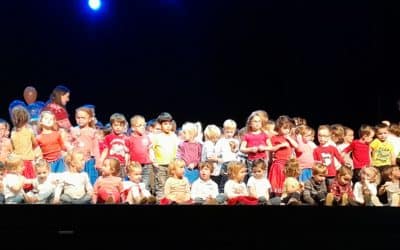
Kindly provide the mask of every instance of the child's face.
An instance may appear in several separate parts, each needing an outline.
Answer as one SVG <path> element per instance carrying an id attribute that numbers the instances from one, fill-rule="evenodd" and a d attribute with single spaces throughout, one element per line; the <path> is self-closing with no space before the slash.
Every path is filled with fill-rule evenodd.
<path id="1" fill-rule="evenodd" d="M 354 137 L 354 131 L 352 130 L 346 130 L 344 137 L 344 140 L 345 142 L 350 144 L 353 141 Z"/>
<path id="2" fill-rule="evenodd" d="M 88 125 L 91 120 L 91 119 L 88 113 L 82 110 L 78 110 L 80 111 L 76 112 L 76 117 L 75 115 L 76 122 L 79 127 L 84 127 L 88 126 Z"/>
<path id="3" fill-rule="evenodd" d="M 133 129 L 134 133 L 136 133 L 140 135 L 143 135 L 145 133 L 146 123 L 144 119 L 138 119 L 134 121 L 131 125 L 132 129 Z"/>
<path id="4" fill-rule="evenodd" d="M 224 137 L 227 138 L 233 138 L 236 130 L 233 128 L 226 127 L 223 129 Z"/>
<path id="5" fill-rule="evenodd" d="M 104 163 L 102 167 L 102 174 L 103 176 L 107 176 L 111 175 L 111 169 L 110 160 L 108 159 L 107 158 L 104 162 Z"/>
<path id="6" fill-rule="evenodd" d="M 341 185 L 346 185 L 350 183 L 352 178 L 352 176 L 348 174 L 346 174 L 344 175 L 338 176 L 338 183 Z"/>
<path id="7" fill-rule="evenodd" d="M 400 168 L 396 166 L 395 168 L 394 166 L 392 172 L 390 176 L 391 176 L 391 179 L 398 180 L 400 179 Z"/>
<path id="8" fill-rule="evenodd" d="M 182 178 L 184 174 L 184 166 L 177 166 L 175 169 L 175 177 Z"/>
<path id="9" fill-rule="evenodd" d="M 128 174 L 128 176 L 130 180 L 131 181 L 135 183 L 140 183 L 142 180 L 142 169 L 140 168 L 134 168 L 133 171 Z"/>
<path id="10" fill-rule="evenodd" d="M 193 131 L 189 130 L 183 130 L 182 132 L 183 140 L 186 141 L 190 141 L 194 139 L 195 137 Z"/>
<path id="11" fill-rule="evenodd" d="M 161 122 L 160 126 L 161 132 L 168 134 L 172 131 L 172 125 L 171 121 L 165 121 Z"/>
<path id="12" fill-rule="evenodd" d="M 200 178 L 204 181 L 208 181 L 210 178 L 211 173 L 210 168 L 206 167 L 203 167 L 200 171 Z"/>
<path id="13" fill-rule="evenodd" d="M 320 184 L 325 181 L 326 176 L 324 175 L 326 174 L 315 174 L 317 175 L 313 175 L 313 178 L 316 183 Z"/>
<path id="14" fill-rule="evenodd" d="M 368 144 L 372 142 L 373 138 L 374 140 L 375 133 L 372 131 L 369 135 L 365 135 L 361 138 L 364 142 Z"/>
<path id="15" fill-rule="evenodd" d="M 235 180 L 239 182 L 243 182 L 245 177 L 247 173 L 247 171 L 245 167 L 242 167 L 237 174 L 237 177 L 236 175 Z"/>
<path id="16" fill-rule="evenodd" d="M 263 178 L 265 173 L 265 171 L 260 167 L 254 167 L 252 171 L 254 178 L 259 179 Z"/>
<path id="17" fill-rule="evenodd" d="M 49 173 L 49 168 L 46 166 L 40 166 L 36 168 L 36 174 L 39 181 L 43 181 L 46 180 Z"/>
<path id="18" fill-rule="evenodd" d="M 47 113 L 43 113 L 43 114 L 40 121 L 41 125 L 43 125 L 45 127 L 52 127 L 54 126 L 55 120 L 54 115 Z"/>
<path id="19" fill-rule="evenodd" d="M 291 131 L 291 130 L 290 126 L 284 126 L 280 128 L 279 129 L 279 134 L 284 135 L 289 135 Z"/>
<path id="20" fill-rule="evenodd" d="M 259 116 L 255 116 L 251 119 L 250 124 L 250 126 L 252 130 L 253 131 L 257 131 L 261 129 L 262 127 L 262 121 L 260 117 Z"/>
<path id="21" fill-rule="evenodd" d="M 85 161 L 83 154 L 79 153 L 80 154 L 74 154 L 71 164 L 74 168 L 75 168 L 76 172 L 80 172 L 82 171 L 84 167 Z"/>
<path id="22" fill-rule="evenodd" d="M 388 129 L 386 128 L 379 128 L 376 133 L 376 135 L 377 139 L 381 141 L 382 142 L 386 141 L 388 133 Z"/>
<path id="23" fill-rule="evenodd" d="M 318 141 L 320 145 L 325 145 L 330 139 L 331 135 L 329 131 L 330 130 L 324 129 L 320 129 L 318 132 Z"/>
<path id="24" fill-rule="evenodd" d="M 125 130 L 125 124 L 122 122 L 113 122 L 111 125 L 113 132 L 117 135 L 118 135 L 122 134 Z"/>

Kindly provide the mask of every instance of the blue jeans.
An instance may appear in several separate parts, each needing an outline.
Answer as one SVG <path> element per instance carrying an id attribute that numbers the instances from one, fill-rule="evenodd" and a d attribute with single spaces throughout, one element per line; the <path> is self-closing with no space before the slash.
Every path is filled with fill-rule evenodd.
<path id="1" fill-rule="evenodd" d="M 151 164 L 143 164 L 142 167 L 142 180 L 145 185 L 145 187 L 150 193 L 154 193 L 154 188 L 152 184 L 154 184 L 154 178 L 153 169 L 153 165 Z"/>

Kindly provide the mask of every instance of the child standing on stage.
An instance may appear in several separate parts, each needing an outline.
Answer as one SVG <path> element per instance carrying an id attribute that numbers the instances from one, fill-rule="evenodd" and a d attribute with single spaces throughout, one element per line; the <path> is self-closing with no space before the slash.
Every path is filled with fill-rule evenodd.
<path id="1" fill-rule="evenodd" d="M 129 138 L 130 142 L 130 147 L 129 151 L 130 155 L 130 162 L 137 162 L 141 165 L 142 169 L 141 173 L 143 182 L 144 182 L 147 190 L 154 192 L 154 177 L 152 161 L 153 156 L 150 155 L 151 144 L 151 140 L 146 129 L 146 122 L 144 117 L 140 115 L 134 115 L 130 120 L 131 130 L 131 134 Z"/>
<path id="2" fill-rule="evenodd" d="M 262 118 L 257 112 L 253 112 L 248 118 L 246 124 L 246 133 L 242 137 L 242 139 L 240 147 L 240 151 L 245 154 L 247 154 L 246 166 L 248 171 L 244 181 L 247 182 L 247 180 L 251 174 L 251 168 L 254 161 L 258 159 L 262 159 L 268 162 L 268 156 L 267 151 L 271 149 L 271 145 L 267 142 L 269 138 L 262 128 Z"/>
<path id="3" fill-rule="evenodd" d="M 152 150 L 154 157 L 153 167 L 155 178 L 155 194 L 157 199 L 159 200 L 164 197 L 164 189 L 165 183 L 168 177 L 168 165 L 175 159 L 177 155 L 178 145 L 178 137 L 173 131 L 172 123 L 173 119 L 171 115 L 167 112 L 163 112 L 157 117 L 157 121 L 161 124 L 161 132 L 153 135 L 152 138 Z"/>
<path id="4" fill-rule="evenodd" d="M 195 124 L 191 122 L 187 122 L 182 125 L 183 140 L 178 146 L 177 157 L 185 161 L 186 165 L 185 166 L 185 171 L 184 175 L 188 180 L 191 185 L 199 176 L 199 172 L 198 165 L 201 160 L 202 144 L 196 140 L 198 133 L 197 128 Z"/>
<path id="5" fill-rule="evenodd" d="M 288 116 L 280 116 L 276 121 L 276 127 L 277 135 L 271 136 L 270 142 L 272 146 L 271 151 L 273 152 L 273 156 L 272 163 L 270 168 L 268 177 L 272 187 L 272 193 L 276 196 L 281 196 L 283 189 L 283 184 L 286 177 L 284 171 L 285 165 L 290 158 L 294 155 L 294 150 L 298 148 L 298 143 L 292 137 L 290 133 L 294 125 L 291 120 Z"/>
<path id="6" fill-rule="evenodd" d="M 35 133 L 29 124 L 30 118 L 29 111 L 25 107 L 21 105 L 17 105 L 11 109 L 11 119 L 14 127 L 11 133 L 11 140 L 13 147 L 13 152 L 19 156 L 20 156 L 23 161 L 24 168 L 23 169 L 22 175 L 28 178 L 34 178 L 36 177 L 33 165 L 33 161 L 35 160 L 36 156 L 34 150 L 37 146 L 37 142 L 35 137 Z M 32 185 L 30 184 L 24 185 L 24 190 L 28 191 L 32 189 Z"/>
<path id="7" fill-rule="evenodd" d="M 39 126 L 39 130 L 40 132 L 36 138 L 38 144 L 41 150 L 44 159 L 48 162 L 50 166 L 51 172 L 56 173 L 65 172 L 64 154 L 67 150 L 64 144 L 64 142 L 59 131 L 58 131 L 56 127 L 56 123 L 54 114 L 50 111 L 42 111 L 40 115 Z"/>
<path id="8" fill-rule="evenodd" d="M 315 148 L 313 152 L 313 156 L 315 161 L 324 165 L 327 166 L 328 172 L 326 176 L 327 187 L 329 191 L 329 189 L 331 184 L 336 176 L 335 158 L 343 165 L 346 163 L 336 147 L 330 142 L 331 134 L 330 125 L 320 125 L 317 131 L 319 145 Z"/>
<path id="9" fill-rule="evenodd" d="M 89 108 L 85 106 L 83 106 L 76 109 L 75 113 L 75 117 L 77 125 L 76 127 L 71 128 L 71 133 L 72 145 L 74 149 L 82 151 L 85 157 L 85 164 L 84 171 L 88 173 L 90 181 L 93 186 L 95 182 L 99 175 L 100 163 L 100 157 L 98 137 L 96 135 L 95 120 L 94 113 L 93 109 Z"/>
<path id="10" fill-rule="evenodd" d="M 127 135 L 126 136 L 126 131 L 127 121 L 124 115 L 119 113 L 115 113 L 110 116 L 110 121 L 112 132 L 104 137 L 104 143 L 105 147 L 101 155 L 99 164 L 103 164 L 104 160 L 107 158 L 115 158 L 119 160 L 120 164 L 120 176 L 123 180 L 127 179 L 126 171 L 126 167 L 129 163 L 129 147 L 130 149 L 129 143 L 129 139 Z"/>

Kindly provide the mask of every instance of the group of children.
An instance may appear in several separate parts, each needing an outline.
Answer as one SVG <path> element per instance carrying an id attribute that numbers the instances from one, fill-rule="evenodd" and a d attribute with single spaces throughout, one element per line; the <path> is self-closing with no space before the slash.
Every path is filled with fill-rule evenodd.
<path id="1" fill-rule="evenodd" d="M 37 118 L 32 120 L 32 112 L 22 103 L 13 104 L 9 109 L 12 129 L 4 118 L 0 120 L 0 202 L 8 204 L 22 203 L 35 204 L 97 204 L 101 203 L 124 204 L 194 204 L 309 205 L 400 206 L 400 170 L 397 164 L 400 150 L 400 125 L 384 121 L 375 126 L 363 125 L 359 128 L 358 138 L 354 140 L 354 130 L 339 124 L 320 125 L 316 131 L 308 125 L 304 118 L 280 116 L 274 121 L 270 120 L 266 111 L 256 110 L 250 114 L 243 128 L 238 129 L 235 121 L 227 118 L 221 127 L 209 123 L 203 130 L 199 122 L 186 122 L 179 128 L 170 113 L 163 112 L 155 119 L 148 123 L 142 115 L 135 115 L 128 121 L 122 113 L 115 113 L 110 116 L 109 127 L 102 126 L 96 119 L 94 105 L 83 105 L 75 110 L 75 126 L 70 122 L 65 107 L 69 99 L 69 89 L 64 86 L 56 86 L 48 103 L 41 108 Z M 317 143 L 313 142 L 316 133 Z"/>

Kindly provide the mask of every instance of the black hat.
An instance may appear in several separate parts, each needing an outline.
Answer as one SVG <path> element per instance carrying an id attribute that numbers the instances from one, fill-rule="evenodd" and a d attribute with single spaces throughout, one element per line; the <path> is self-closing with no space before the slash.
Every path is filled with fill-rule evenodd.
<path id="1" fill-rule="evenodd" d="M 168 113 L 167 112 L 163 112 L 157 117 L 157 121 L 161 123 L 161 122 L 166 121 L 171 121 L 173 120 L 172 116 Z"/>

